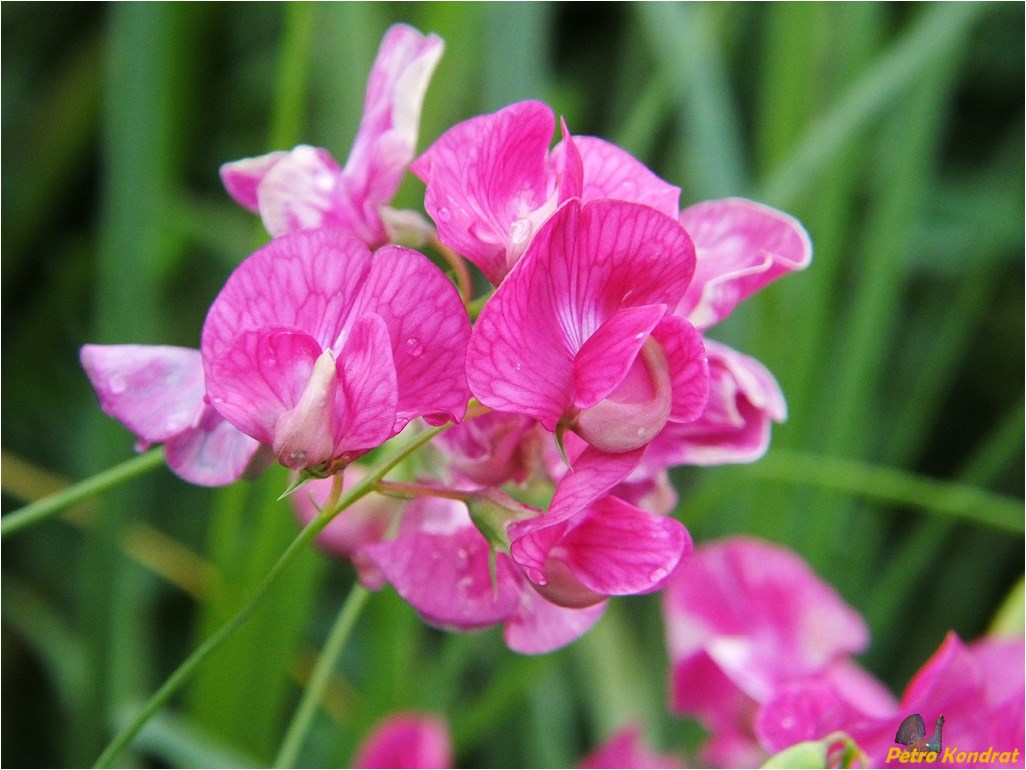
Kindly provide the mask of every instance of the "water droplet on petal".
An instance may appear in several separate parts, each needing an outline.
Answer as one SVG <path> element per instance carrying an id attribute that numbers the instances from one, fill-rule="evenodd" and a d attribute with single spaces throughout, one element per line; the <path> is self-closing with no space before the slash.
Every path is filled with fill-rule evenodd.
<path id="1" fill-rule="evenodd" d="M 462 592 L 467 593 L 471 587 L 474 581 L 473 577 L 470 575 L 466 575 L 459 579 L 457 583 L 457 589 Z"/>
<path id="2" fill-rule="evenodd" d="M 112 393 L 117 394 L 123 393 L 127 388 L 127 384 L 124 378 L 120 376 L 112 376 L 109 381 L 109 388 Z"/>
<path id="3" fill-rule="evenodd" d="M 411 337 L 405 341 L 405 347 L 410 356 L 417 357 L 423 353 L 423 345 L 417 338 Z"/>
<path id="4" fill-rule="evenodd" d="M 649 580 L 654 583 L 656 583 L 664 579 L 668 575 L 668 571 L 663 568 L 658 568 L 649 573 Z"/>
<path id="5" fill-rule="evenodd" d="M 442 207 L 437 210 L 436 216 L 438 220 L 442 222 L 448 222 L 451 218 L 451 213 L 448 208 Z"/>

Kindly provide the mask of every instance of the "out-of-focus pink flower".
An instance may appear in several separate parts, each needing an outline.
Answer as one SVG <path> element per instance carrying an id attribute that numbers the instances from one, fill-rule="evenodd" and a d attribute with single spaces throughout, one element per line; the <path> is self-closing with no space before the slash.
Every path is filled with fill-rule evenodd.
<path id="1" fill-rule="evenodd" d="M 672 754 L 658 754 L 646 748 L 643 743 L 641 726 L 635 724 L 623 728 L 581 760 L 579 767 L 584 769 L 617 768 L 684 768 L 683 760 Z"/>
<path id="2" fill-rule="evenodd" d="M 371 494 L 358 500 L 332 519 L 316 537 L 315 543 L 329 555 L 350 560 L 357 570 L 361 584 L 370 590 L 379 590 L 385 581 L 379 570 L 361 553 L 364 546 L 384 540 L 400 514 L 401 502 L 381 495 Z M 289 497 L 299 522 L 305 526 L 315 518 L 326 503 L 333 488 L 334 478 L 311 479 Z M 343 492 L 362 480 L 366 472 L 360 464 L 352 464 L 345 469 Z"/>
<path id="3" fill-rule="evenodd" d="M 137 450 L 142 451 L 154 444 L 164 443 L 165 457 L 169 467 L 184 480 L 203 486 L 216 486 L 228 484 L 239 479 L 250 466 L 260 444 L 228 423 L 206 403 L 202 362 L 199 350 L 168 346 L 130 345 L 85 345 L 81 350 L 80 359 L 105 413 L 119 420 L 138 437 Z"/>
<path id="4" fill-rule="evenodd" d="M 644 205 L 605 200 L 584 204 L 572 199 L 547 221 L 515 269 L 500 286 L 479 315 L 468 350 L 468 382 L 477 399 L 496 410 L 531 416 L 552 432 L 562 423 L 603 452 L 624 453 L 643 447 L 670 421 L 685 422 L 699 417 L 708 396 L 708 370 L 700 336 L 688 322 L 667 314 L 681 300 L 693 270 L 693 249 L 687 234 L 675 221 Z"/>
<path id="5" fill-rule="evenodd" d="M 778 751 L 803 740 L 817 739 L 839 729 L 851 736 L 870 759 L 872 766 L 899 765 L 898 761 L 887 762 L 887 751 L 897 745 L 893 740 L 902 721 L 911 714 L 921 713 L 929 737 L 938 716 L 943 716 L 943 746 L 969 752 L 994 748 L 997 752 L 1019 750 L 1018 759 L 1009 766 L 1021 766 L 1025 747 L 1023 711 L 1024 695 L 1024 640 L 988 638 L 967 646 L 953 633 L 949 633 L 939 648 L 912 679 L 900 702 L 889 709 L 867 709 L 843 682 L 813 679 L 783 687 L 761 710 L 755 723 L 760 739 L 769 751 Z M 944 763 L 942 753 L 934 766 L 950 766 L 955 759 Z M 984 765 L 1002 766 L 997 759 Z"/>
<path id="6" fill-rule="evenodd" d="M 568 198 L 578 197 L 585 201 L 601 198 L 613 198 L 650 205 L 671 217 L 676 217 L 680 189 L 667 184 L 619 147 L 594 137 L 571 137 L 563 123 L 563 141 L 550 152 L 555 126 L 553 111 L 542 102 L 529 101 L 512 104 L 495 113 L 472 118 L 449 129 L 411 165 L 411 170 L 426 182 L 425 208 L 436 224 L 440 240 L 478 266 L 494 286 L 499 284 L 523 253 L 546 219 Z"/>
<path id="7" fill-rule="evenodd" d="M 470 323 L 455 288 L 425 256 L 404 247 L 385 246 L 372 255 L 366 246 L 344 230 L 324 229 L 289 232 L 251 255 L 235 270 L 210 308 L 203 330 L 201 349 L 209 399 L 221 415 L 243 432 L 272 447 L 279 460 L 287 467 L 328 474 L 398 433 L 411 419 L 420 416 L 436 424 L 463 416 L 469 395 L 463 372 Z"/>
<path id="8" fill-rule="evenodd" d="M 751 761 L 755 744 L 751 721 L 759 703 L 768 700 L 785 684 L 821 674 L 867 646 L 869 633 L 862 619 L 796 555 L 779 546 L 741 537 L 701 546 L 678 567 L 664 595 L 663 607 L 671 667 L 671 706 L 678 713 L 697 716 L 709 727 L 716 741 L 709 747 L 722 764 Z M 726 749 L 734 756 L 722 756 Z"/>
<path id="9" fill-rule="evenodd" d="M 440 718 L 430 715 L 406 712 L 391 715 L 378 724 L 358 749 L 352 763 L 352 768 L 448 768 L 452 766 L 452 746 L 447 724 Z"/>
<path id="10" fill-rule="evenodd" d="M 390 222 L 397 213 L 384 209 L 396 193 L 406 168 L 414 156 L 423 99 L 431 76 L 444 48 L 442 40 L 434 35 L 425 36 L 412 27 L 396 23 L 386 31 L 369 77 L 362 121 L 344 168 L 324 149 L 301 145 L 288 152 L 280 151 L 223 165 L 220 173 L 228 193 L 243 206 L 260 214 L 268 232 L 275 237 L 298 228 L 342 227 L 370 246 L 378 246 L 390 239 Z"/>

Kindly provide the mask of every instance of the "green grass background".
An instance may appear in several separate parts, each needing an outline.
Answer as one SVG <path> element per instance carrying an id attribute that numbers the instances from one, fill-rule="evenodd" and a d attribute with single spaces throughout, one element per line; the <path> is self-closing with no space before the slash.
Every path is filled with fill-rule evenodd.
<path id="1" fill-rule="evenodd" d="M 1023 285 L 1024 7 L 1018 3 L 722 3 L 57 4 L 7 3 L 2 5 L 2 423 L 4 512 L 130 458 L 133 438 L 100 412 L 76 356 L 83 342 L 196 344 L 206 309 L 229 273 L 263 238 L 257 222 L 221 191 L 216 168 L 225 161 L 311 142 L 344 159 L 358 123 L 367 73 L 384 29 L 399 20 L 442 35 L 447 49 L 425 99 L 420 148 L 456 122 L 520 99 L 545 99 L 575 132 L 615 140 L 684 191 L 683 202 L 741 194 L 789 211 L 806 224 L 816 249 L 812 267 L 761 292 L 710 334 L 764 360 L 782 384 L 791 411 L 765 459 L 751 466 L 676 471 L 681 518 L 698 543 L 733 534 L 753 534 L 794 547 L 868 619 L 873 643 L 861 661 L 898 692 L 951 628 L 967 640 L 981 635 L 1023 572 Z M 3 765 L 88 765 L 176 665 L 243 602 L 296 533 L 279 472 L 215 492 L 189 487 L 162 468 L 2 541 Z M 615 600 L 603 621 L 579 643 L 552 655 L 528 659 L 505 651 L 498 631 L 452 636 L 429 629 L 388 589 L 372 596 L 354 628 L 297 762 L 346 767 L 355 745 L 381 716 L 400 707 L 433 710 L 449 718 L 461 766 L 569 766 L 620 724 L 640 720 L 652 747 L 690 751 L 702 731 L 666 712 L 666 668 L 657 596 Z M 143 731 L 119 763 L 164 766 L 266 765 L 273 760 L 318 650 L 353 581 L 352 569 L 310 552 L 293 565 L 252 618 Z M 416 207 L 423 187 L 410 178 L 399 203 Z"/>

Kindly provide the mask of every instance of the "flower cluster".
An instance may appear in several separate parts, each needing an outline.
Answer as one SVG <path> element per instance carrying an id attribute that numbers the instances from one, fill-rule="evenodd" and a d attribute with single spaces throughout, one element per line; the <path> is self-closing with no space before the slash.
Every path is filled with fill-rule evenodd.
<path id="1" fill-rule="evenodd" d="M 712 733 L 702 752 L 706 763 L 718 767 L 760 766 L 768 756 L 801 742 L 821 739 L 841 731 L 855 741 L 870 767 L 883 767 L 898 727 L 909 714 L 920 713 L 930 721 L 944 715 L 944 743 L 964 747 L 1023 747 L 1024 649 L 1022 638 L 988 637 L 966 645 L 952 632 L 913 678 L 900 701 L 851 658 L 869 645 L 866 623 L 794 553 L 777 546 L 743 537 L 702 545 L 678 569 L 664 595 L 664 615 L 671 668 L 670 705 L 679 714 L 698 717 Z"/>
<path id="2" fill-rule="evenodd" d="M 771 423 L 785 419 L 785 403 L 775 380 L 759 362 L 704 336 L 740 302 L 778 277 L 808 265 L 812 249 L 802 226 L 782 212 L 742 199 L 713 200 L 680 209 L 680 189 L 661 179 L 625 151 L 599 138 L 573 135 L 563 120 L 555 147 L 556 115 L 542 102 L 526 101 L 454 125 L 417 158 L 415 151 L 423 95 L 444 47 L 440 39 L 397 24 L 385 36 L 370 76 L 362 121 L 347 161 L 341 166 L 326 150 L 305 145 L 227 164 L 220 171 L 226 190 L 239 204 L 259 214 L 272 240 L 239 264 L 209 309 L 198 351 L 157 346 L 85 346 L 81 358 L 104 409 L 137 434 L 141 446 L 164 442 L 168 465 L 185 480 L 208 485 L 227 484 L 276 460 L 308 480 L 360 473 L 354 462 L 419 420 L 438 426 L 452 423 L 399 486 L 410 503 L 361 502 L 330 523 L 321 537 L 355 562 L 366 586 L 392 585 L 429 623 L 464 630 L 502 623 L 509 647 L 528 654 L 548 651 L 574 640 L 598 619 L 609 596 L 651 592 L 663 587 L 692 545 L 685 527 L 668 514 L 675 503 L 666 478 L 669 467 L 751 461 L 766 451 Z M 424 216 L 389 207 L 407 168 L 425 183 Z M 293 496 L 302 516 L 324 506 L 330 493 L 314 481 Z M 490 286 L 482 297 L 473 297 L 466 261 L 475 265 Z M 458 286 L 425 254 L 407 246 L 423 246 L 455 270 Z"/>

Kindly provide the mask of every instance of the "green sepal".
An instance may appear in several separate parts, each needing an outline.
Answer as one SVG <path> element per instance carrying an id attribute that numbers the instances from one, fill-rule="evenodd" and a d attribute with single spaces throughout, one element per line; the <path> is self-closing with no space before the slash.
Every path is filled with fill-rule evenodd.
<path id="1" fill-rule="evenodd" d="M 792 768 L 799 770 L 810 768 L 844 768 L 863 767 L 867 765 L 867 757 L 851 737 L 842 732 L 835 732 L 820 740 L 806 741 L 793 745 L 771 757 L 763 764 L 761 768 Z"/>

